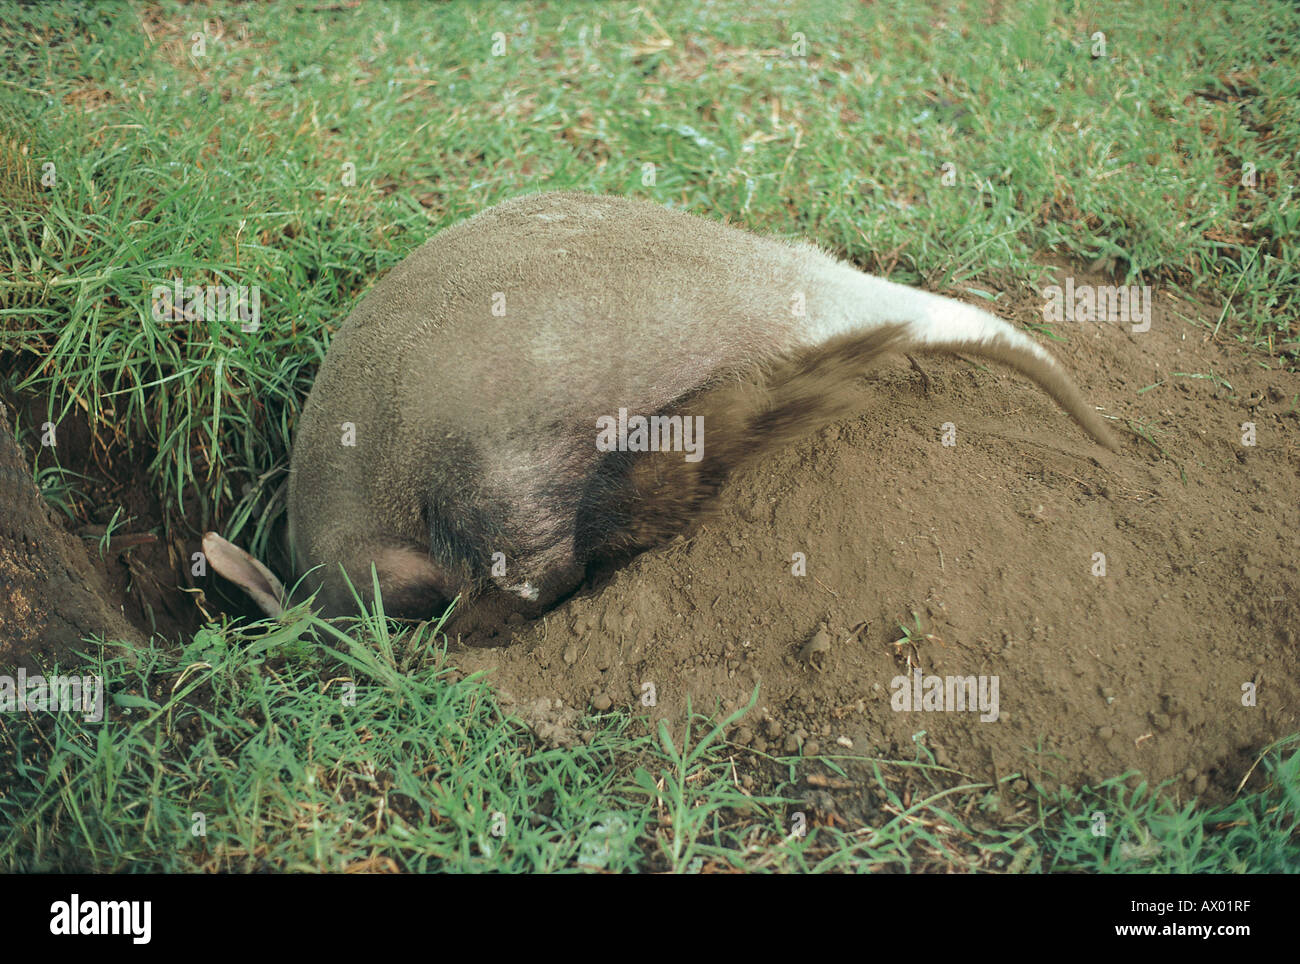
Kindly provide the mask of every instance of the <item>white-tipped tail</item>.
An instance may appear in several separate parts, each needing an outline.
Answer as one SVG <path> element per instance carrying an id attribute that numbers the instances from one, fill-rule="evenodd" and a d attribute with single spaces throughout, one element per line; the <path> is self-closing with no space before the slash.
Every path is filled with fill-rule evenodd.
<path id="1" fill-rule="evenodd" d="M 825 282 L 810 301 L 807 335 L 813 344 L 854 332 L 864 332 L 887 324 L 903 324 L 907 333 L 903 350 L 960 352 L 1000 362 L 1030 378 L 1058 402 L 1073 419 L 1100 443 L 1112 449 L 1119 447 L 1096 410 L 1085 402 L 1062 367 L 1050 354 L 1021 331 L 992 314 L 962 302 L 864 274 L 838 262 L 818 280 Z"/>

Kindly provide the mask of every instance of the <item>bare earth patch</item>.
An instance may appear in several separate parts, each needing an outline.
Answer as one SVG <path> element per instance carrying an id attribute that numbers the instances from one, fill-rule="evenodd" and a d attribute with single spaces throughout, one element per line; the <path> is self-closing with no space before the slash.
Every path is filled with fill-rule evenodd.
<path id="1" fill-rule="evenodd" d="M 642 705 L 645 683 L 654 686 L 653 717 L 680 721 L 689 695 L 696 710 L 742 705 L 761 683 L 759 707 L 732 732 L 733 739 L 765 751 L 915 757 L 920 742 L 942 763 L 980 781 L 1020 771 L 1044 783 L 1086 784 L 1134 769 L 1150 781 L 1183 778 L 1188 793 L 1232 793 L 1263 745 L 1300 729 L 1297 590 L 1300 537 L 1297 376 L 1178 316 L 1216 320 L 1217 309 L 1174 301 L 1156 289 L 1150 331 L 1133 334 L 1128 325 L 1063 323 L 1068 342 L 1049 345 L 1126 440 L 1121 455 L 1096 447 L 1028 381 L 940 355 L 920 359 L 932 384 L 929 398 L 905 360 L 863 378 L 861 416 L 838 424 L 732 480 L 719 517 L 691 537 L 653 551 L 534 623 L 480 625 L 451 656 L 466 671 L 483 669 L 548 739 L 563 740 L 579 709 Z M 988 723 L 971 711 L 901 712 L 891 709 L 891 681 L 916 666 L 935 676 L 997 676 L 999 717 Z M 1242 445 L 1243 422 L 1256 423 L 1257 445 Z M 956 425 L 956 446 L 941 445 L 941 425 Z M 792 575 L 793 554 L 806 554 L 806 576 Z M 1015 316 L 1036 316 L 1042 304 L 1025 300 Z M 904 621 L 917 642 L 897 646 Z M 1139 424 L 1155 445 L 1124 428 Z M 1255 705 L 1244 705 L 1243 688 L 1255 690 Z"/>

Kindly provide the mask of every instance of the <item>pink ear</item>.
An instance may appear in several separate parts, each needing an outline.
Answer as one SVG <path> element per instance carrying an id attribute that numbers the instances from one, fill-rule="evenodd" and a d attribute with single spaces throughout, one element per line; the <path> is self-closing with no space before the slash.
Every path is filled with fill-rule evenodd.
<path id="1" fill-rule="evenodd" d="M 283 614 L 285 593 L 281 583 L 265 566 L 243 550 L 213 532 L 208 532 L 203 536 L 202 548 L 208 562 L 215 571 L 243 589 L 267 615 L 275 617 Z"/>

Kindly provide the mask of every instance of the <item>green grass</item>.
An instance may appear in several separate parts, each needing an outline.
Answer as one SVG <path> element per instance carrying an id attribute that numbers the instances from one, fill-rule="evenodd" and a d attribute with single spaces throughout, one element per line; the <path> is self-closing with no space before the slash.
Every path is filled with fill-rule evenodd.
<path id="1" fill-rule="evenodd" d="M 1300 11 L 1282 0 L 1248 4 L 1011 2 L 994 17 L 979 3 L 796 3 L 774 11 L 737 0 L 717 3 L 376 4 L 318 14 L 293 4 L 0 4 L 0 389 L 43 398 L 50 419 L 89 418 L 107 465 L 138 467 L 163 507 L 163 526 L 193 536 L 216 520 L 228 535 L 264 555 L 279 513 L 293 423 L 333 330 L 372 281 L 441 227 L 519 192 L 571 188 L 644 197 L 776 234 L 811 238 L 871 271 L 953 293 L 975 280 L 1002 292 L 1038 286 L 1044 258 L 1097 264 L 1122 281 L 1185 289 L 1219 308 L 1218 335 L 1262 347 L 1265 364 L 1297 336 L 1300 272 L 1296 165 L 1300 150 Z M 590 719 L 593 741 L 573 751 L 545 750 L 500 714 L 482 680 L 455 680 L 429 632 L 392 639 L 378 623 L 346 640 L 301 621 L 263 630 L 206 631 L 182 647 L 92 651 L 120 701 L 111 724 L 4 716 L 0 857 L 8 869 L 551 869 L 579 867 L 584 852 L 609 869 L 1219 869 L 1296 867 L 1296 751 L 1288 745 L 1265 757 L 1270 787 L 1221 810 L 1182 811 L 1116 782 L 1027 806 L 925 761 L 871 763 L 882 821 L 868 833 L 817 825 L 791 836 L 803 764 L 767 762 L 782 776 L 752 795 L 733 784 L 729 749 L 708 724 L 686 743 L 616 716 Z M 263 326 L 250 335 L 227 323 L 154 321 L 149 291 L 171 280 L 261 286 Z M 84 480 L 54 465 L 39 470 L 46 498 L 72 519 L 89 515 Z M 1093 838 L 1083 813 L 1107 812 L 1111 835 Z M 341 706 L 335 674 L 356 681 L 357 706 Z M 191 835 L 192 813 L 206 814 L 207 837 Z M 203 53 L 192 51 L 192 33 L 207 30 Z"/>
<path id="2" fill-rule="evenodd" d="M 914 761 L 863 760 L 858 757 L 766 757 L 726 742 L 722 733 L 755 703 L 721 721 L 698 720 L 677 738 L 662 724 L 647 738 L 644 723 L 615 713 L 585 719 L 587 741 L 572 748 L 544 748 L 500 711 L 482 677 L 464 678 L 448 665 L 433 626 L 393 635 L 381 619 L 350 635 L 297 610 L 276 626 L 203 630 L 186 646 L 96 652 L 89 662 L 107 683 L 107 721 L 89 723 L 73 713 L 0 715 L 0 867 L 9 872 L 252 872 L 256 870 L 454 870 L 474 872 L 799 870 L 803 872 L 962 869 L 1014 872 L 1069 870 L 1136 873 L 1259 872 L 1300 868 L 1300 737 L 1269 748 L 1259 762 L 1266 789 L 1221 808 L 1197 808 L 1116 778 L 1092 790 L 1013 788 L 1020 774 L 1009 774 L 996 789 L 935 765 L 920 742 Z M 877 813 L 871 829 L 847 829 L 821 821 L 800 783 L 812 772 L 845 773 L 845 766 L 866 767 Z M 736 758 L 748 754 L 776 775 L 769 790 L 750 792 L 736 782 Z"/>
<path id="3" fill-rule="evenodd" d="M 1147 872 L 1278 871 L 1300 868 L 1300 737 L 1270 748 L 1260 758 L 1266 788 L 1220 808 L 1202 808 L 1115 778 L 1092 790 L 1014 788 L 1020 774 L 1006 776 L 997 789 L 937 766 L 920 743 L 913 761 L 771 758 L 725 742 L 721 725 L 740 719 L 753 702 L 725 721 L 697 720 L 681 739 L 661 724 L 650 738 L 642 722 L 614 713 L 585 719 L 587 741 L 566 749 L 538 747 L 527 731 L 503 715 L 482 677 L 464 678 L 449 666 L 432 626 L 391 635 L 381 619 L 347 634 L 299 610 L 275 626 L 203 630 L 184 648 L 100 649 L 88 664 L 107 681 L 106 721 L 89 723 L 75 713 L 0 715 L 0 867 L 8 872 L 379 871 L 916 871 L 931 870 Z M 846 773 L 846 766 L 860 767 L 876 806 L 871 828 L 831 826 L 819 817 L 804 782 L 810 772 Z M 773 785 L 751 792 L 736 780 L 736 759 L 767 766 Z"/>

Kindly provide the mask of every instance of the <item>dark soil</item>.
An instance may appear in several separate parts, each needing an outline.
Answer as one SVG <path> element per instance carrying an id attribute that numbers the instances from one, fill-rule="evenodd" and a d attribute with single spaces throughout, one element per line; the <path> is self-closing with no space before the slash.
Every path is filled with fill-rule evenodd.
<path id="1" fill-rule="evenodd" d="M 951 357 L 923 356 L 931 394 L 904 359 L 862 379 L 862 415 L 840 423 L 731 480 L 719 516 L 690 537 L 640 556 L 598 588 L 579 594 L 538 622 L 478 627 L 452 657 L 467 670 L 484 670 L 546 737 L 566 740 L 577 708 L 643 705 L 646 683 L 654 686 L 652 717 L 680 721 L 689 696 L 696 710 L 741 706 L 761 683 L 759 707 L 731 735 L 761 751 L 916 757 L 919 740 L 939 761 L 980 780 L 1021 772 L 1050 788 L 1060 780 L 1074 786 L 1135 770 L 1148 780 L 1186 779 L 1188 795 L 1233 793 L 1262 746 L 1300 729 L 1298 582 L 1300 378 L 1268 356 L 1211 333 L 1218 310 L 1175 300 L 1156 289 L 1150 331 L 1134 334 L 1126 324 L 1065 323 L 1050 346 L 1126 440 L 1119 455 L 1091 443 L 1031 382 Z M 891 708 L 891 681 L 916 666 L 937 676 L 997 676 L 1000 714 L 994 723 L 968 711 L 897 711 Z M 1041 302 L 1024 300 L 1009 316 L 1040 318 Z M 941 445 L 941 425 L 955 424 L 957 445 Z M 1256 423 L 1256 445 L 1242 445 L 1243 422 Z M 807 557 L 806 576 L 792 575 L 794 553 Z M 1097 552 L 1105 555 L 1105 575 L 1095 575 Z M 916 642 L 899 644 L 905 623 Z"/>

